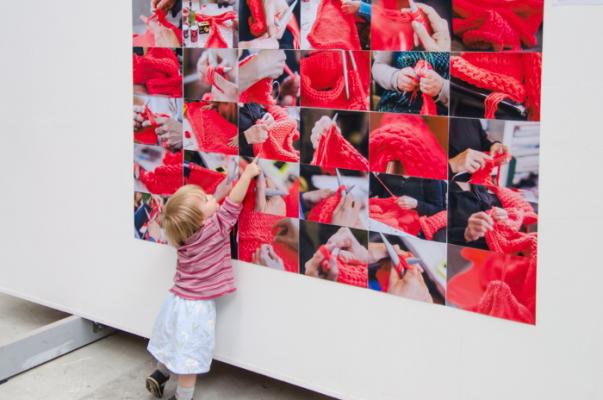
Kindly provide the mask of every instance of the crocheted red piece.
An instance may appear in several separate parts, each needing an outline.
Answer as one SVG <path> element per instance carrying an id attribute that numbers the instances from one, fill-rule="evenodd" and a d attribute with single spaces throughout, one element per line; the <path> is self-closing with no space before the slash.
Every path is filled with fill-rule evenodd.
<path id="1" fill-rule="evenodd" d="M 510 50 L 521 50 L 522 44 L 529 49 L 537 44 L 536 34 L 543 22 L 543 0 L 508 0 L 503 2 L 496 0 L 455 0 L 453 4 L 453 10 L 456 17 L 453 20 L 453 33 L 460 37 L 465 45 L 472 49 L 491 49 L 495 51 Z"/>
<path id="2" fill-rule="evenodd" d="M 354 15 L 342 13 L 342 0 L 321 0 L 317 10 L 316 17 L 310 32 L 307 37 L 309 43 L 315 49 L 331 49 L 360 50 L 361 46 Z"/>
<path id="3" fill-rule="evenodd" d="M 155 130 L 159 125 L 156 121 L 156 118 L 169 118 L 169 114 L 158 113 L 154 113 L 150 110 L 148 106 L 145 106 L 144 112 L 140 113 L 144 121 L 148 121 L 150 125 L 139 129 L 134 131 L 134 141 L 137 143 L 152 145 L 158 144 L 159 140 Z"/>
<path id="4" fill-rule="evenodd" d="M 431 26 L 427 23 L 425 14 L 420 10 L 414 13 L 409 10 L 402 11 L 392 8 L 395 6 L 372 4 L 371 27 L 371 49 L 376 50 L 385 50 L 408 51 L 412 50 L 414 46 L 414 31 L 411 24 L 414 20 L 424 25 L 428 32 L 431 32 Z"/>
<path id="5" fill-rule="evenodd" d="M 461 250 L 461 256 L 471 263 L 469 268 L 449 279 L 447 286 L 447 301 L 460 308 L 502 318 L 529 323 L 535 323 L 536 291 L 536 265 L 529 258 L 493 253 L 468 247 Z"/>
<path id="6" fill-rule="evenodd" d="M 199 149 L 208 152 L 221 153 L 231 155 L 238 155 L 238 148 L 230 146 L 230 142 L 237 136 L 237 126 L 231 123 L 216 110 L 207 108 L 207 103 L 203 102 L 192 102 L 186 104 L 186 115 L 195 136 Z"/>
<path id="7" fill-rule="evenodd" d="M 337 282 L 359 287 L 368 288 L 368 264 L 353 260 L 344 261 L 341 256 L 336 256 L 336 266 L 338 271 L 337 278 Z M 321 264 L 322 271 L 327 272 L 331 267 L 330 261 L 331 259 L 331 252 L 323 245 L 318 249 L 322 254 L 324 258 Z"/>
<path id="8" fill-rule="evenodd" d="M 314 152 L 311 164 L 327 168 L 339 168 L 368 171 L 369 167 L 367 159 L 345 139 L 335 124 L 332 124 L 321 136 L 317 147 Z"/>
<path id="9" fill-rule="evenodd" d="M 192 184 L 200 186 L 206 193 L 213 194 L 215 193 L 218 186 L 226 177 L 225 174 L 206 168 L 194 163 L 188 163 L 189 172 L 189 176 L 186 180 L 185 178 L 186 184 Z"/>
<path id="10" fill-rule="evenodd" d="M 149 48 L 143 57 L 133 53 L 133 78 L 134 84 L 145 85 L 147 94 L 165 95 L 171 97 L 182 97 L 182 78 L 180 70 L 180 63 L 175 53 L 172 49 L 162 48 Z"/>
<path id="11" fill-rule="evenodd" d="M 340 202 L 342 197 L 342 193 L 345 188 L 342 184 L 334 194 L 319 201 L 310 211 L 307 216 L 307 219 L 311 221 L 327 224 L 331 224 L 332 222 L 334 212 L 337 206 Z"/>
<path id="12" fill-rule="evenodd" d="M 165 12 L 158 9 L 152 16 L 147 19 L 147 26 L 151 21 L 155 21 L 164 27 L 168 28 L 172 30 L 176 36 L 181 46 L 183 38 L 182 35 L 182 31 L 176 26 L 169 22 L 166 18 Z M 156 46 L 155 38 L 152 29 L 148 29 L 142 34 L 133 34 L 133 47 L 152 47 Z"/>
<path id="13" fill-rule="evenodd" d="M 250 16 L 248 19 L 249 27 L 251 32 L 255 37 L 259 37 L 267 33 L 267 29 L 266 18 L 263 5 L 262 0 L 246 0 L 250 11 Z M 287 28 L 293 36 L 293 49 L 300 49 L 300 30 L 295 15 L 292 15 L 287 25 Z M 280 13 L 275 16 L 277 19 L 281 17 Z"/>
<path id="14" fill-rule="evenodd" d="M 436 232 L 447 227 L 447 211 L 444 210 L 431 216 L 420 216 L 416 210 L 412 209 L 403 209 L 398 203 L 398 197 L 378 198 L 369 198 L 369 217 L 394 228 L 415 236 L 422 232 L 427 240 L 432 240 Z"/>
<path id="15" fill-rule="evenodd" d="M 485 118 L 494 118 L 500 101 L 508 98 L 518 103 L 525 104 L 528 110 L 528 115 L 531 120 L 540 120 L 540 102 L 542 53 L 464 53 L 460 56 L 452 56 L 450 60 L 450 71 L 452 76 L 469 84 L 491 92 L 486 99 L 484 104 Z"/>
<path id="16" fill-rule="evenodd" d="M 385 114 L 381 121 L 381 126 L 370 133 L 369 140 L 369 155 L 371 170 L 377 172 L 387 172 L 387 164 L 392 161 L 398 161 L 403 167 L 405 175 L 442 180 L 447 179 L 447 155 L 423 119 L 419 116 L 407 115 Z"/>
<path id="17" fill-rule="evenodd" d="M 239 94 L 239 101 L 243 103 L 255 103 L 265 105 L 269 105 L 276 104 L 276 100 L 272 96 L 272 80 L 269 78 L 265 78 L 258 81 Z M 252 55 L 245 58 L 239 62 L 239 68 L 241 67 L 251 60 L 254 56 Z"/>
<path id="18" fill-rule="evenodd" d="M 165 195 L 172 195 L 183 183 L 183 155 L 182 151 L 173 153 L 166 151 L 161 165 L 157 166 L 153 171 L 147 171 L 141 168 L 139 171 L 139 179 L 152 194 Z"/>
<path id="19" fill-rule="evenodd" d="M 353 69 L 349 54 L 338 51 L 321 51 L 312 53 L 302 59 L 300 63 L 301 79 L 301 100 L 302 106 L 313 107 L 321 107 L 339 109 L 362 110 L 369 110 L 370 58 L 370 52 L 354 52 L 353 54 L 358 70 Z M 342 54 L 346 57 L 349 92 L 349 98 L 346 97 L 345 82 L 343 71 L 343 65 Z"/>
<path id="20" fill-rule="evenodd" d="M 300 152 L 294 148 L 294 142 L 299 140 L 300 134 L 297 127 L 297 122 L 293 119 L 289 117 L 285 108 L 275 105 L 268 105 L 266 109 L 273 117 L 275 122 L 272 128 L 268 129 L 268 136 L 265 142 L 260 144 L 253 144 L 254 155 L 258 155 L 262 158 L 290 162 L 299 162 L 300 158 Z"/>
<path id="21" fill-rule="evenodd" d="M 199 22 L 209 23 L 209 34 L 205 46 L 207 48 L 228 48 L 229 46 L 227 42 L 222 35 L 220 31 L 220 26 L 224 26 L 226 22 L 234 20 L 238 17 L 235 11 L 228 11 L 217 15 L 205 15 L 199 13 L 195 14 L 195 19 Z"/>

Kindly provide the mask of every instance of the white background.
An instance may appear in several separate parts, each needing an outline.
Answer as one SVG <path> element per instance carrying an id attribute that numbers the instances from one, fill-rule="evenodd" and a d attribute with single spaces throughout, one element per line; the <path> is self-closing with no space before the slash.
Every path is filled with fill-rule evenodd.
<path id="1" fill-rule="evenodd" d="M 602 399 L 603 331 L 603 272 L 600 235 L 603 219 L 601 173 L 603 169 L 602 72 L 603 8 L 573 7 L 552 8 L 547 1 L 545 23 L 538 303 L 538 319 L 536 328 L 439 306 L 422 304 L 359 289 L 237 263 L 238 294 L 220 301 L 217 358 L 235 364 L 346 399 L 531 399 Z M 171 282 L 175 256 L 172 249 L 132 239 L 131 3 L 125 0 L 87 1 L 2 1 L 0 85 L 1 140 L 0 175 L 0 290 L 68 311 L 141 335 L 148 335 L 157 309 Z"/>

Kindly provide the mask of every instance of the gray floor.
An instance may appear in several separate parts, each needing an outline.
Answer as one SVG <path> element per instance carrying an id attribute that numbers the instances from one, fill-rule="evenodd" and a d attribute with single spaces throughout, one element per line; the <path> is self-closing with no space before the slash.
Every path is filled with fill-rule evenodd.
<path id="1" fill-rule="evenodd" d="M 154 362 L 146 351 L 146 339 L 124 333 L 118 333 L 19 375 L 0 385 L 0 399 L 15 400 L 106 400 L 153 399 L 144 388 L 144 379 L 154 366 Z M 302 400 L 326 400 L 330 398 L 244 370 L 216 362 L 213 366 L 212 371 L 198 380 L 195 397 L 198 400 L 239 400 L 243 399 L 272 400 L 281 399 Z M 27 332 L 66 316 L 60 312 L 5 295 L 0 294 L 0 344 L 7 343 Z M 170 396 L 175 389 L 173 382 L 165 390 Z"/>

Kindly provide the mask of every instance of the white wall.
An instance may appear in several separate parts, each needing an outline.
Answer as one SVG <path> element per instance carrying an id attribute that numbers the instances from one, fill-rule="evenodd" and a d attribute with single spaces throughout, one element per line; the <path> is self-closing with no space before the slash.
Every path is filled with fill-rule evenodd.
<path id="1" fill-rule="evenodd" d="M 553 8 L 547 3 L 545 26 L 544 108 L 542 138 L 540 257 L 538 284 L 538 323 L 534 327 L 390 297 L 377 293 L 241 264 L 237 265 L 238 294 L 220 302 L 218 359 L 346 399 L 602 399 L 603 323 L 603 270 L 601 259 L 603 129 L 601 123 L 603 8 Z M 132 239 L 132 182 L 131 95 L 130 0 L 85 1 L 2 1 L 0 97 L 0 290 L 147 336 L 156 312 L 173 275 L 174 251 Z"/>

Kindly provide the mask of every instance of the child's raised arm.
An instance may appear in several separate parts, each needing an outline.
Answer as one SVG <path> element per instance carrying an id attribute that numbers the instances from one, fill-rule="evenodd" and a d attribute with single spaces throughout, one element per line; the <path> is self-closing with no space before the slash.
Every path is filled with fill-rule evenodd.
<path id="1" fill-rule="evenodd" d="M 235 203 L 240 204 L 244 199 L 249 186 L 252 179 L 259 175 L 260 169 L 257 163 L 259 157 L 256 157 L 245 169 L 241 175 L 241 177 L 228 196 L 229 200 Z"/>

